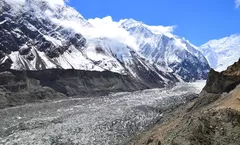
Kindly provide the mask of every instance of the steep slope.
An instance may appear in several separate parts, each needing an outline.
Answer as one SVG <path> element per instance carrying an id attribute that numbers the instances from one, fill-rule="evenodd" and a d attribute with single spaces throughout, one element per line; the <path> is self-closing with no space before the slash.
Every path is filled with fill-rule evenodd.
<path id="1" fill-rule="evenodd" d="M 161 144 L 172 145 L 188 145 L 192 144 L 197 145 L 207 144 L 205 145 L 220 144 L 237 145 L 240 141 L 240 96 L 240 60 L 226 70 L 220 73 L 213 70 L 210 72 L 207 83 L 205 87 L 197 99 L 194 100 L 194 101 L 169 111 L 170 113 L 166 115 L 164 120 L 162 120 L 162 124 L 156 126 L 152 129 L 142 134 L 133 140 L 131 144 L 136 144 L 157 145 Z"/>
<path id="2" fill-rule="evenodd" d="M 72 69 L 70 68 L 89 70 L 104 70 L 94 65 L 93 62 L 84 57 L 80 50 L 86 45 L 86 39 L 80 34 L 73 31 L 69 29 L 64 28 L 60 26 L 56 25 L 47 17 L 49 12 L 57 18 L 62 19 L 75 19 L 79 20 L 79 24 L 87 23 L 76 11 L 69 7 L 58 5 L 52 7 L 46 1 L 34 0 L 36 1 L 30 0 L 28 1 L 14 4 L 15 8 L 11 6 L 11 1 L 1 1 L 0 5 L 1 11 L 0 19 L 1 45 L 0 43 L 1 51 L 1 56 L 2 62 L 11 59 L 13 64 L 11 66 L 12 70 L 13 69 L 23 70 L 21 69 L 37 70 L 53 68 L 57 68 Z M 71 13 L 71 16 L 68 15 Z"/>
<path id="3" fill-rule="evenodd" d="M 130 19 L 128 20 L 121 21 L 121 25 L 137 40 L 137 44 L 139 48 L 138 52 L 157 68 L 166 70 L 170 72 L 173 72 L 179 75 L 183 80 L 187 81 L 206 78 L 209 67 L 207 60 L 205 58 L 198 49 L 183 38 L 179 37 L 167 32 L 162 32 L 161 29 L 156 26 L 149 26 L 140 22 Z"/>
<path id="4" fill-rule="evenodd" d="M 222 71 L 226 69 L 240 58 L 240 35 L 237 34 L 217 40 L 212 40 L 203 45 L 199 48 L 206 57 L 211 67 L 217 71 Z"/>

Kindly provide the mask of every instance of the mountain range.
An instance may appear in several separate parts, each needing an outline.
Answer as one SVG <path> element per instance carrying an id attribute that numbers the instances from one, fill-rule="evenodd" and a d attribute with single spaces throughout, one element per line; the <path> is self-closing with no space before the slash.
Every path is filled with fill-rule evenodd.
<path id="1" fill-rule="evenodd" d="M 235 35 L 224 39 L 211 41 L 200 47 L 196 47 L 183 37 L 176 36 L 170 32 L 162 31 L 161 26 L 150 26 L 138 21 L 131 19 L 127 19 L 121 20 L 115 24 L 117 28 L 106 30 L 100 32 L 98 26 L 90 20 L 86 20 L 82 15 L 71 7 L 65 4 L 53 4 L 45 0 L 10 0 L 12 1 L 4 0 L 0 2 L 0 66 L 1 70 L 13 69 L 16 70 L 33 70 L 56 69 L 73 69 L 91 71 L 109 71 L 131 76 L 146 83 L 150 80 L 155 80 L 152 84 L 157 84 L 160 86 L 166 86 L 175 82 L 182 81 L 192 81 L 200 79 L 206 79 L 210 67 L 221 70 L 239 58 L 238 53 L 233 53 L 240 43 Z M 103 34 L 120 30 L 121 34 L 117 33 L 116 36 L 102 35 Z M 235 55 L 233 60 L 229 60 Z M 11 4 L 14 3 L 14 8 Z"/>
<path id="2" fill-rule="evenodd" d="M 110 16 L 104 18 L 86 19 L 75 9 L 67 5 L 66 0 L 0 0 L 0 125 L 0 144 L 106 144 L 119 144 L 123 143 L 136 144 L 184 144 L 238 144 L 240 140 L 239 136 L 240 124 L 240 85 L 240 35 L 236 34 L 217 40 L 212 40 L 198 47 L 192 44 L 183 37 L 173 34 L 174 26 L 151 26 L 133 19 L 124 19 L 114 22 Z M 207 84 L 203 87 L 207 78 Z"/>
<path id="3" fill-rule="evenodd" d="M 91 22 L 87 20 L 75 10 L 65 4 L 62 5 L 58 4 L 52 5 L 48 2 L 44 0 L 36 0 L 16 1 L 13 8 L 11 2 L 5 0 L 0 2 L 0 51 L 0 57 L 1 69 L 30 70 L 38 70 L 58 68 L 61 69 L 75 69 L 95 71 L 109 71 L 131 76 L 142 81 L 156 80 L 159 85 L 164 86 L 179 81 L 191 81 L 199 79 L 205 79 L 210 68 L 207 61 L 200 51 L 193 45 L 183 38 L 174 35 L 170 33 L 162 33 L 152 29 L 152 27 L 132 19 L 128 19 L 117 22 L 119 29 L 128 35 L 133 40 L 131 44 L 124 40 L 111 37 L 102 37 L 94 33 L 95 27 Z"/>

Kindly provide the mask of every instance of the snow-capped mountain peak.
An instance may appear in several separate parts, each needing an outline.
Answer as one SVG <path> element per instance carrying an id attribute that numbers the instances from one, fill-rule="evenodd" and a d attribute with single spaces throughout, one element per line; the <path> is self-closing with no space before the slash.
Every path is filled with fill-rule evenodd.
<path id="1" fill-rule="evenodd" d="M 212 40 L 201 46 L 200 45 L 200 49 L 206 57 L 211 67 L 218 71 L 222 71 L 226 69 L 240 58 L 240 36 L 239 34 L 235 34 L 228 37 L 225 37 L 221 39 L 217 40 L 218 39 Z"/>
<path id="2" fill-rule="evenodd" d="M 171 36 L 172 34 L 170 33 L 174 30 L 175 26 L 160 26 L 162 25 L 157 26 L 153 26 L 142 23 L 144 22 L 133 20 L 135 19 L 123 19 L 125 20 L 120 20 L 120 24 L 121 24 L 123 28 L 128 29 L 130 29 L 136 27 L 141 27 L 147 29 L 152 32 L 152 33 L 157 35 L 162 34 L 169 35 Z"/>
<path id="3" fill-rule="evenodd" d="M 143 22 L 134 20 L 135 19 L 129 18 L 131 19 L 124 19 L 119 21 L 119 24 L 125 29 L 129 29 L 133 27 L 139 27 L 144 25 Z"/>
<path id="4" fill-rule="evenodd" d="M 135 37 L 138 47 L 139 47 L 138 52 L 152 64 L 156 67 L 161 68 L 165 68 L 170 71 L 180 75 L 181 77 L 185 74 L 195 74 L 195 76 L 199 76 L 199 72 L 205 74 L 209 68 L 207 61 L 201 52 L 193 45 L 183 38 L 172 34 L 174 26 L 170 26 L 166 27 L 162 26 L 150 26 L 137 21 L 132 19 L 120 21 L 123 28 L 129 32 L 131 36 Z M 187 64 L 188 70 L 185 70 L 185 67 L 181 67 Z M 184 80 L 188 80 L 188 77 L 185 77 Z M 189 70 L 191 67 L 191 73 Z"/>

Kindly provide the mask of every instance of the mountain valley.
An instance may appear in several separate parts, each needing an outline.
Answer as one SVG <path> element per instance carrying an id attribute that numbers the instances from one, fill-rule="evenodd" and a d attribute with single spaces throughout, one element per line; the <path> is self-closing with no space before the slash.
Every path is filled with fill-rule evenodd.
<path id="1" fill-rule="evenodd" d="M 122 19 L 115 22 L 110 15 L 104 18 L 86 19 L 74 8 L 69 5 L 69 1 L 53 0 L 0 0 L 0 144 L 7 145 L 43 144 L 60 145 L 111 145 L 118 144 L 141 145 L 209 145 L 213 144 L 222 145 L 238 145 L 240 137 L 240 86 L 240 36 L 236 34 L 220 39 L 212 40 L 198 47 L 193 44 L 184 37 L 178 36 L 173 33 L 174 26 L 154 26 L 132 19 Z"/>

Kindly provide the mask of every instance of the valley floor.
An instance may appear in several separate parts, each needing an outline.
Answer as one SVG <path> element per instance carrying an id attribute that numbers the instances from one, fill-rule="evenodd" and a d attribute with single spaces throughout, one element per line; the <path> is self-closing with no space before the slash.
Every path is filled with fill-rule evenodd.
<path id="1" fill-rule="evenodd" d="M 180 83 L 173 88 L 155 89 L 140 91 L 129 93 L 115 93 L 107 96 L 88 98 L 71 98 L 63 100 L 54 101 L 43 103 L 28 104 L 11 108 L 7 108 L 0 110 L 0 144 L 64 144 L 104 144 L 125 144 L 136 135 L 150 127 L 154 124 L 161 122 L 168 110 L 175 108 L 180 105 L 188 102 L 197 96 L 200 92 L 205 84 L 205 80 L 193 83 Z"/>

